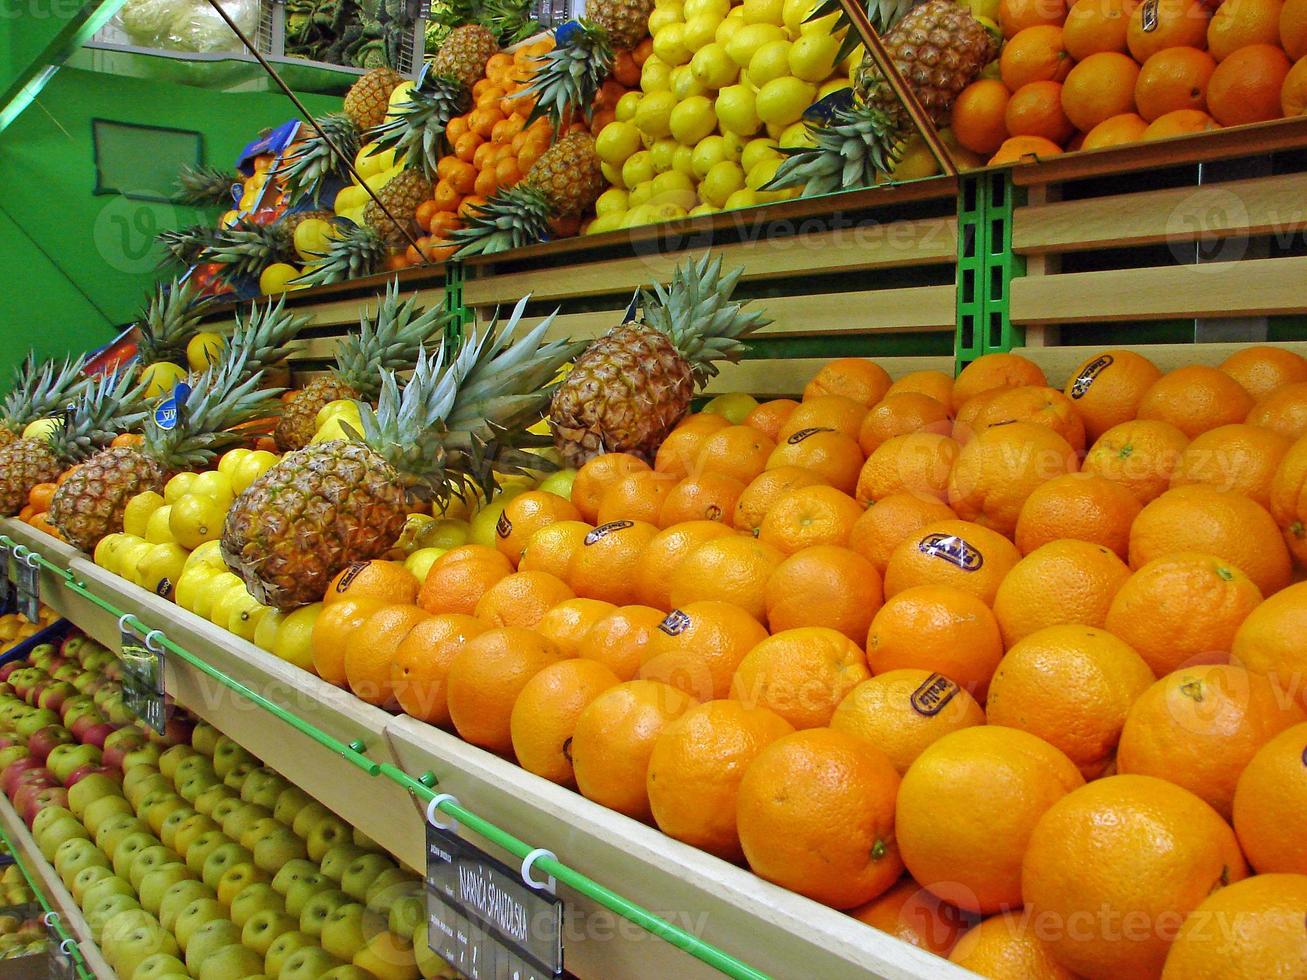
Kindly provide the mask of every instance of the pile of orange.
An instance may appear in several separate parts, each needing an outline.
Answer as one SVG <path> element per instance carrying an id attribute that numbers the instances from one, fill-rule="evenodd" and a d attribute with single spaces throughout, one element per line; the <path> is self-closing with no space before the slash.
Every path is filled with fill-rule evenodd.
<path id="1" fill-rule="evenodd" d="M 1080 149 L 1094 149 L 1300 115 L 1307 110 L 1307 0 L 1226 0 L 1219 4 L 1193 0 L 1079 0 L 1071 4 L 1041 0 L 1001 0 L 998 17 L 1005 39 L 995 76 L 978 79 L 960 94 L 952 110 L 952 129 L 960 145 L 999 164 Z"/>
<path id="2" fill-rule="evenodd" d="M 1301 910 L 1307 890 L 1307 848 L 1298 832 L 1307 792 L 1307 360 L 1284 348 L 1249 347 L 1220 365 L 1161 370 L 1137 352 L 1097 352 L 1054 388 L 1038 365 L 1014 354 L 985 355 L 954 379 L 934 371 L 892 378 L 874 362 L 849 358 L 826 364 L 798 399 L 764 402 L 744 417 L 690 414 L 648 462 L 628 454 L 599 455 L 576 472 L 569 497 L 527 490 L 504 505 L 493 543 L 445 551 L 420 584 L 397 563 L 375 562 L 342 575 L 313 631 L 318 673 L 371 702 L 409 713 L 682 841 L 990 977 L 1263 976 L 1276 961 L 1307 969 Z M 1199 909 L 1241 915 L 1239 930 L 1211 930 Z"/>

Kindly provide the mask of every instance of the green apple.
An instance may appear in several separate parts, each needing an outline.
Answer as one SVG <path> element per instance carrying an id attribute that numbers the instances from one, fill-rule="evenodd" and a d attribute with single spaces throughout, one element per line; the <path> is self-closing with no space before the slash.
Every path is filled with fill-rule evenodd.
<path id="1" fill-rule="evenodd" d="M 131 796 L 135 786 L 143 782 L 149 781 L 157 777 L 164 779 L 162 785 L 170 787 L 170 783 L 158 770 L 156 766 L 150 765 L 140 765 L 124 772 L 122 784 L 122 793 L 130 799 L 139 798 Z"/>
<path id="2" fill-rule="evenodd" d="M 140 882 L 138 889 L 138 899 L 146 910 L 158 915 L 165 895 L 170 888 L 179 882 L 193 879 L 190 872 L 181 862 L 167 864 L 150 871 Z"/>
<path id="3" fill-rule="evenodd" d="M 115 872 L 120 877 L 130 880 L 130 872 L 133 863 L 140 852 L 161 844 L 148 830 L 128 835 L 116 841 L 110 855 L 114 865 Z"/>
<path id="4" fill-rule="evenodd" d="M 351 960 L 355 952 L 365 945 L 367 936 L 364 931 L 365 907 L 359 903 L 350 903 L 338 907 L 329 914 L 323 923 L 319 939 L 322 946 L 334 956 L 344 961 Z M 380 924 L 374 917 L 372 921 L 373 932 Z"/>
<path id="5" fill-rule="evenodd" d="M 194 900 L 184 907 L 175 918 L 172 930 L 183 951 L 188 949 L 190 940 L 199 929 L 210 922 L 217 921 L 228 922 L 226 909 L 214 898 L 202 897 Z M 239 931 L 236 930 L 236 940 L 239 941 Z"/>
<path id="6" fill-rule="evenodd" d="M 241 844 L 252 852 L 255 845 L 269 835 L 283 829 L 283 825 L 273 817 L 269 816 L 260 819 L 253 825 L 245 829 L 241 836 Z"/>
<path id="7" fill-rule="evenodd" d="M 131 769 L 141 765 L 148 765 L 156 769 L 161 752 L 158 744 L 148 742 L 125 754 L 122 763 L 122 768 L 125 774 Z"/>
<path id="8" fill-rule="evenodd" d="M 200 814 L 193 814 L 183 820 L 176 828 L 173 834 L 172 848 L 184 857 L 188 854 L 190 847 L 194 841 L 207 833 L 220 832 L 220 827 L 208 817 Z"/>
<path id="9" fill-rule="evenodd" d="M 255 863 L 265 871 L 272 873 L 283 867 L 289 862 L 307 858 L 307 851 L 305 845 L 289 828 L 274 819 L 275 826 L 257 840 L 253 849 Z"/>
<path id="10" fill-rule="evenodd" d="M 188 942 L 184 944 L 186 964 L 189 972 L 194 976 L 198 976 L 201 967 L 207 959 L 228 946 L 240 944 L 240 929 L 227 919 L 216 919 L 206 922 L 188 935 Z M 261 969 L 261 960 L 255 969 Z"/>
<path id="11" fill-rule="evenodd" d="M 152 795 L 162 793 L 175 795 L 173 787 L 169 780 L 156 770 L 144 778 L 133 781 L 130 785 L 124 784 L 124 794 L 131 803 L 138 813 L 143 813 L 143 802 Z M 138 767 L 135 771 L 139 771 L 143 767 Z"/>
<path id="12" fill-rule="evenodd" d="M 233 813 L 248 805 L 234 794 L 219 800 L 206 811 L 202 807 L 201 800 L 208 796 L 208 803 L 213 800 L 211 789 L 196 800 L 196 808 L 202 812 L 206 812 L 217 824 L 225 826 L 227 820 Z M 220 789 L 227 793 L 232 794 L 225 786 L 219 785 L 213 789 Z"/>
<path id="13" fill-rule="evenodd" d="M 78 906 L 82 904 L 84 893 L 94 884 L 106 878 L 115 877 L 110 867 L 98 865 L 92 865 L 83 868 L 74 875 L 67 886 Z"/>
<path id="14" fill-rule="evenodd" d="M 295 859 L 287 862 L 276 872 L 272 882 L 274 889 L 285 896 L 292 883 L 307 875 L 313 875 L 320 874 L 318 866 L 305 859 Z"/>
<path id="15" fill-rule="evenodd" d="M 381 872 L 368 888 L 363 900 L 369 909 L 380 911 L 383 915 L 387 912 L 390 902 L 411 887 L 421 888 L 421 882 L 414 874 L 402 868 L 392 868 Z"/>
<path id="16" fill-rule="evenodd" d="M 60 725 L 61 719 L 57 713 L 49 709 L 32 709 L 25 714 L 14 724 L 14 731 L 24 739 L 28 739 L 40 729 L 52 725 Z"/>
<path id="17" fill-rule="evenodd" d="M 116 875 L 112 875 L 100 879 L 84 889 L 82 897 L 83 906 L 88 907 L 107 897 L 114 895 L 123 895 L 135 898 L 135 892 L 128 881 Z"/>
<path id="18" fill-rule="evenodd" d="M 236 764 L 227 774 L 223 779 L 223 783 L 232 789 L 238 791 L 249 773 L 253 771 L 257 767 L 255 763 L 242 761 Z"/>
<path id="19" fill-rule="evenodd" d="M 45 765 L 61 783 L 66 783 L 69 777 L 75 770 L 84 766 L 99 766 L 101 759 L 101 750 L 93 744 L 70 744 L 56 746 L 50 750 Z"/>
<path id="20" fill-rule="evenodd" d="M 321 857 L 321 872 L 338 883 L 342 881 L 346 871 L 353 862 L 366 853 L 351 843 L 342 843 L 330 848 Z M 310 844 L 310 854 L 312 857 L 312 845 Z"/>
<path id="21" fill-rule="evenodd" d="M 177 846 L 175 837 L 177 832 L 191 817 L 200 816 L 195 810 L 188 806 L 183 806 L 171 812 L 165 818 L 159 832 L 159 836 L 164 844 L 181 853 L 182 849 Z"/>
<path id="22" fill-rule="evenodd" d="M 122 796 L 121 786 L 117 780 L 105 773 L 94 773 L 75 783 L 68 791 L 69 810 L 81 820 L 88 805 L 95 800 L 108 796 Z"/>
<path id="23" fill-rule="evenodd" d="M 298 916 L 302 914 L 310 899 L 321 893 L 335 891 L 335 884 L 319 872 L 302 875 L 302 876 L 290 883 L 285 894 L 285 902 L 287 910 L 290 914 Z"/>
<path id="24" fill-rule="evenodd" d="M 272 909 L 265 909 L 247 919 L 242 929 L 241 940 L 244 945 L 264 956 L 277 937 L 283 934 L 297 930 L 297 921 L 283 911 Z"/>
<path id="25" fill-rule="evenodd" d="M 316 938 L 321 936 L 322 929 L 330 915 L 343 906 L 350 904 L 350 899 L 341 891 L 333 888 L 320 891 L 308 898 L 302 907 L 299 920 L 300 930 Z"/>
<path id="26" fill-rule="evenodd" d="M 278 799 L 283 791 L 289 787 L 289 783 L 273 770 L 266 768 L 258 768 L 249 773 L 240 789 L 241 798 L 247 802 L 257 803 L 271 811 L 275 808 Z"/>
<path id="27" fill-rule="evenodd" d="M 199 794 L 194 801 L 194 806 L 198 811 L 212 816 L 216 808 L 225 801 L 233 801 L 237 804 L 242 803 L 238 795 L 221 783 L 215 783 L 213 786 Z"/>
<path id="28" fill-rule="evenodd" d="M 269 976 L 277 976 L 285 963 L 295 951 L 308 947 L 318 947 L 314 938 L 293 928 L 292 931 L 283 932 L 275 938 L 265 953 L 265 970 Z"/>
<path id="29" fill-rule="evenodd" d="M 70 885 L 73 878 L 83 869 L 94 866 L 111 868 L 111 863 L 106 855 L 90 840 L 79 838 L 73 838 L 63 843 L 56 850 L 53 861 L 56 870 L 66 885 Z"/>
<path id="30" fill-rule="evenodd" d="M 134 921 L 130 928 L 123 929 L 132 913 L 122 913 L 105 926 L 102 943 L 105 958 L 121 977 L 134 977 L 141 964 L 153 955 L 159 954 L 175 956 L 180 952 L 174 937 L 146 913 L 148 921 Z"/>
<path id="31" fill-rule="evenodd" d="M 284 911 L 284 904 L 282 898 L 267 882 L 255 882 L 245 887 L 233 898 L 230 908 L 230 918 L 239 927 L 243 928 L 247 921 L 259 912 L 267 910 Z"/>
<path id="32" fill-rule="evenodd" d="M 105 897 L 94 899 L 83 910 L 85 918 L 95 943 L 101 942 L 103 926 L 113 917 L 124 911 L 141 908 L 134 895 L 110 894 Z"/>
<path id="33" fill-rule="evenodd" d="M 295 817 L 302 808 L 313 802 L 312 798 L 300 788 L 295 786 L 288 786 L 278 797 L 273 809 L 273 815 L 280 821 L 289 827 L 293 825 Z"/>
<path id="34" fill-rule="evenodd" d="M 180 859 L 176 853 L 160 843 L 139 851 L 128 870 L 128 878 L 135 888 L 139 890 L 143 879 L 153 871 L 171 864 L 181 865 Z"/>
<path id="35" fill-rule="evenodd" d="M 219 777 L 211 773 L 202 771 L 197 771 L 189 774 L 177 784 L 177 791 L 183 798 L 193 805 L 200 795 L 220 783 Z"/>
<path id="36" fill-rule="evenodd" d="M 30 829 L 34 838 L 39 839 L 45 827 L 59 819 L 68 818 L 76 819 L 72 812 L 63 806 L 55 805 L 48 805 L 43 807 L 36 813 L 30 825 Z"/>
<path id="37" fill-rule="evenodd" d="M 383 930 L 368 938 L 365 946 L 356 952 L 353 958 L 353 965 L 364 970 L 379 980 L 416 980 L 420 976 L 416 961 L 416 954 L 408 937 L 412 930 L 401 937 Z"/>
<path id="38" fill-rule="evenodd" d="M 219 900 L 225 905 L 229 906 L 236 896 L 247 886 L 260 882 L 266 882 L 270 879 L 267 874 L 250 862 L 242 862 L 228 868 L 222 875 L 216 886 L 216 890 Z"/>
<path id="39" fill-rule="evenodd" d="M 203 876 L 204 864 L 212 852 L 225 845 L 233 843 L 221 830 L 210 830 L 202 833 L 190 842 L 185 852 L 186 865 L 198 876 Z"/>
<path id="40" fill-rule="evenodd" d="M 340 879 L 341 888 L 352 898 L 359 902 L 365 901 L 368 889 L 383 872 L 396 869 L 395 863 L 387 857 L 376 853 L 364 853 L 357 857 L 347 866 Z"/>
<path id="41" fill-rule="evenodd" d="M 367 970 L 351 964 L 346 964 L 334 968 L 321 975 L 322 980 L 377 980 L 374 976 Z"/>
<path id="42" fill-rule="evenodd" d="M 354 844 L 366 851 L 384 852 L 384 848 L 357 827 L 352 827 L 352 839 Z"/>
<path id="43" fill-rule="evenodd" d="M 121 912 L 104 922 L 101 929 L 100 947 L 106 958 L 112 964 L 118 950 L 118 944 L 124 936 L 139 927 L 157 927 L 158 923 L 151 914 L 138 907 Z"/>
<path id="44" fill-rule="evenodd" d="M 329 970 L 339 965 L 339 961 L 319 946 L 313 945 L 298 949 L 287 958 L 277 976 L 277 980 L 315 980 L 323 975 Z"/>
<path id="45" fill-rule="evenodd" d="M 411 892 L 399 898 L 391 904 L 387 919 L 387 927 L 390 932 L 399 935 L 409 935 L 417 924 L 426 921 L 426 901 L 419 888 L 418 892 Z"/>
<path id="46" fill-rule="evenodd" d="M 175 933 L 175 925 L 180 913 L 194 901 L 206 898 L 214 898 L 214 892 L 197 879 L 186 879 L 178 882 L 168 888 L 160 902 L 158 916 L 162 925 Z"/>
<path id="47" fill-rule="evenodd" d="M 149 816 L 151 808 L 167 801 L 175 801 L 184 805 L 184 801 L 174 792 L 171 786 L 166 784 L 165 779 L 165 785 L 150 788 L 138 799 L 132 802 L 138 814 L 149 823 Z"/>
<path id="48" fill-rule="evenodd" d="M 89 840 L 89 836 L 83 825 L 68 812 L 63 815 L 46 821 L 40 833 L 36 834 L 39 849 L 47 861 L 52 861 L 57 848 L 65 841 L 78 838 Z"/>
<path id="49" fill-rule="evenodd" d="M 212 759 L 215 773 L 223 780 L 239 765 L 245 764 L 252 768 L 259 763 L 254 756 L 248 752 L 228 736 L 222 734 L 215 742 Z"/>
<path id="50" fill-rule="evenodd" d="M 160 796 L 151 805 L 147 797 L 148 808 L 144 818 L 157 836 L 162 834 L 163 828 L 169 814 L 181 810 L 192 812 L 191 809 L 181 797 L 171 793 L 166 796 Z"/>
<path id="51" fill-rule="evenodd" d="M 271 817 L 271 811 L 259 805 L 242 801 L 239 807 L 230 811 L 222 822 L 224 832 L 234 840 L 239 841 L 245 832 L 260 820 Z"/>
<path id="52" fill-rule="evenodd" d="M 205 859 L 200 872 L 202 880 L 210 887 L 216 890 L 223 874 L 232 867 L 253 861 L 253 853 L 235 842 L 228 842 L 212 850 Z"/>
<path id="53" fill-rule="evenodd" d="M 352 834 L 350 826 L 334 814 L 330 814 L 317 821 L 307 835 L 306 842 L 310 859 L 321 862 L 332 849 L 343 846 L 349 847 L 354 853 L 352 857 L 362 853 L 362 849 L 355 847 L 352 842 Z"/>
<path id="54" fill-rule="evenodd" d="M 137 965 L 135 973 L 131 975 L 131 980 L 163 980 L 178 976 L 187 977 L 185 965 L 177 956 L 161 953 L 155 953 Z"/>
<path id="55" fill-rule="evenodd" d="M 202 961 L 197 975 L 200 980 L 238 980 L 262 975 L 263 963 L 262 956 L 256 951 L 239 944 L 232 944 L 217 950 L 209 955 Z"/>
<path id="56" fill-rule="evenodd" d="M 17 932 L 20 926 L 20 921 L 16 916 L 10 915 L 0 916 L 0 935 L 9 935 Z"/>
<path id="57" fill-rule="evenodd" d="M 425 921 L 416 927 L 412 935 L 412 946 L 416 955 L 416 961 L 419 972 L 425 980 L 437 980 L 453 975 L 453 971 L 443 958 L 430 948 L 428 938 L 429 924 Z"/>
<path id="58" fill-rule="evenodd" d="M 292 828 L 297 835 L 306 840 L 321 820 L 335 817 L 330 810 L 317 801 L 311 801 L 300 808 L 295 814 L 292 824 Z"/>
<path id="59" fill-rule="evenodd" d="M 179 767 L 186 759 L 191 758 L 205 759 L 187 744 L 179 744 L 170 747 L 160 754 L 159 769 L 168 779 L 176 781 Z"/>
<path id="60" fill-rule="evenodd" d="M 205 722 L 197 722 L 192 732 L 191 745 L 196 751 L 211 758 L 219 739 L 223 737 L 219 731 L 211 725 Z"/>
<path id="61" fill-rule="evenodd" d="M 124 838 L 136 833 L 149 833 L 148 825 L 133 815 L 118 814 L 109 817 L 98 826 L 95 838 L 96 844 L 112 859 L 115 844 Z"/>

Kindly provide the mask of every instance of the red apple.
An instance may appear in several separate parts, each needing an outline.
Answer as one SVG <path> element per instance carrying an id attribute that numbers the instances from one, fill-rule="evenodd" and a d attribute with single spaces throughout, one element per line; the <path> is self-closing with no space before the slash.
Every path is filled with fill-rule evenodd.
<path id="1" fill-rule="evenodd" d="M 106 738 L 115 731 L 116 727 L 99 717 L 84 717 L 74 724 L 73 733 L 80 742 L 97 746 L 103 750 Z"/>
<path id="2" fill-rule="evenodd" d="M 72 744 L 77 741 L 72 732 L 62 726 L 50 725 L 36 731 L 28 740 L 28 748 L 32 755 L 43 762 L 55 746 L 60 745 Z"/>
<path id="3" fill-rule="evenodd" d="M 102 774 L 115 779 L 121 779 L 121 773 L 103 766 L 87 765 L 76 768 L 70 773 L 65 783 L 65 788 L 70 788 L 82 779 L 95 774 Z"/>
<path id="4" fill-rule="evenodd" d="M 67 791 L 63 787 L 55 786 L 50 786 L 35 790 L 27 800 L 19 806 L 19 811 L 30 829 L 38 813 L 47 806 L 57 806 L 66 808 L 68 803 Z"/>
<path id="5" fill-rule="evenodd" d="M 11 674 L 24 664 L 20 661 L 12 661 L 0 666 L 0 680 L 7 681 Z"/>
<path id="6" fill-rule="evenodd" d="M 48 685 L 48 680 L 40 680 L 28 688 L 24 694 L 24 700 L 30 705 L 34 707 L 38 706 L 40 696 Z"/>
<path id="7" fill-rule="evenodd" d="M 30 753 L 26 746 L 19 744 L 12 744 L 0 750 L 0 775 L 12 763 L 20 759 L 30 757 Z"/>
<path id="8" fill-rule="evenodd" d="M 178 714 L 174 714 L 166 720 L 164 735 L 160 735 L 152 730 L 147 731 L 147 736 L 150 740 L 162 745 L 171 746 L 182 744 L 190 745 L 195 723 L 189 718 Z"/>
<path id="9" fill-rule="evenodd" d="M 76 688 L 66 680 L 56 680 L 48 685 L 42 692 L 38 700 L 39 707 L 60 711 L 61 707 L 71 697 L 79 695 Z"/>
<path id="10" fill-rule="evenodd" d="M 26 804 L 36 793 L 45 788 L 56 787 L 60 785 L 53 775 L 43 768 L 26 771 L 20 776 L 11 798 L 15 809 L 22 814 Z"/>
<path id="11" fill-rule="evenodd" d="M 0 776 L 0 787 L 8 798 L 12 799 L 18 787 L 18 781 L 23 774 L 29 771 L 45 771 L 39 760 L 29 754 L 14 761 L 8 765 Z"/>

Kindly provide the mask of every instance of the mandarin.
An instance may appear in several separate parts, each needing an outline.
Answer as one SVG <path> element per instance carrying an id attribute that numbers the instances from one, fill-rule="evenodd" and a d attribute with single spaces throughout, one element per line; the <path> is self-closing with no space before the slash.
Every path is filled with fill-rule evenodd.
<path id="1" fill-rule="evenodd" d="M 564 786 L 575 786 L 571 755 L 571 742 L 579 716 L 601 693 L 620 684 L 620 679 L 605 665 L 591 660 L 567 659 L 550 664 L 531 677 L 522 688 L 513 705 L 510 717 L 510 733 L 513 751 L 520 766 L 529 772 Z"/>
<path id="2" fill-rule="evenodd" d="M 406 714 L 435 726 L 447 728 L 451 725 L 446 698 L 446 684 L 449 664 L 468 641 L 486 631 L 490 626 L 473 617 L 456 613 L 435 614 L 417 623 L 397 647 L 391 667 L 391 682 L 397 702 Z"/>
<path id="3" fill-rule="evenodd" d="M 717 601 L 699 601 L 674 609 L 664 618 L 649 639 L 637 677 L 659 681 L 683 691 L 700 702 L 728 697 L 737 667 L 748 653 L 767 637 L 767 632 L 756 619 L 737 606 Z"/>
<path id="4" fill-rule="evenodd" d="M 1018 516 L 1014 539 L 1020 551 L 1026 555 L 1055 541 L 1069 539 L 1089 542 L 1110 549 L 1123 560 L 1127 559 L 1130 528 L 1143 506 L 1128 488 L 1096 474 L 1084 472 L 1060 476 L 1038 487 L 1026 500 Z"/>
<path id="5" fill-rule="evenodd" d="M 1104 546 L 1072 539 L 1049 542 L 1027 555 L 1010 571 L 999 587 L 992 607 L 1007 648 L 1029 635 L 1050 626 L 1077 624 L 1089 627 L 1103 627 L 1107 619 L 1109 608 L 1131 575 L 1130 569 L 1118 555 Z"/>
<path id="6" fill-rule="evenodd" d="M 452 657 L 446 677 L 446 698 L 451 722 L 462 739 L 503 756 L 512 752 L 511 717 L 515 702 L 528 681 L 542 669 L 565 658 L 557 646 L 534 630 L 517 627 L 491 628 L 471 639 Z"/>
<path id="7" fill-rule="evenodd" d="M 1094 442 L 1112 427 L 1133 419 L 1146 392 L 1163 374 L 1147 357 L 1130 351 L 1112 349 L 1095 355 L 1085 360 L 1073 370 L 1063 391 L 1071 400 L 1083 422 L 1088 440 Z"/>
<path id="8" fill-rule="evenodd" d="M 838 704 L 856 685 L 870 676 L 866 656 L 861 647 L 837 631 L 822 627 L 801 627 L 776 633 L 756 644 L 740 662 L 730 688 L 731 697 L 749 704 L 757 704 L 776 712 L 798 729 L 827 726 Z"/>
<path id="9" fill-rule="evenodd" d="M 821 626 L 837 630 L 859 644 L 864 642 L 873 616 L 883 602 L 881 575 L 868 560 L 848 548 L 831 545 L 817 545 L 799 550 L 787 558 L 772 574 L 767 583 L 765 595 L 768 627 L 774 632 L 805 626 Z"/>

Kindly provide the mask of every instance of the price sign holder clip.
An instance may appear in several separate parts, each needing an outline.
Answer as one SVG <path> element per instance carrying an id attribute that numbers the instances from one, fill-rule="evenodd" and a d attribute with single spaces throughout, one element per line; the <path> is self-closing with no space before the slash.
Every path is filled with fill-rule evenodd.
<path id="1" fill-rule="evenodd" d="M 48 953 L 49 967 L 48 976 L 50 980 L 77 980 L 78 975 L 72 952 L 76 947 L 76 942 L 69 938 L 62 938 L 56 924 L 60 919 L 58 912 L 49 911 L 41 919 L 46 927 L 49 939 Z"/>
<path id="2" fill-rule="evenodd" d="M 163 632 L 156 629 L 147 631 L 142 639 L 135 627 L 140 625 L 131 614 L 124 614 L 118 623 L 121 640 L 120 655 L 123 666 L 123 698 L 125 706 L 139 719 L 160 734 L 164 734 L 168 715 L 164 689 L 165 649 L 162 644 Z"/>
<path id="3" fill-rule="evenodd" d="M 12 574 L 11 560 L 12 554 L 10 545 L 7 539 L 0 542 L 0 616 L 16 611 L 16 596 Z"/>
<path id="4" fill-rule="evenodd" d="M 40 560 L 37 554 L 24 546 L 20 545 L 13 549 L 13 555 L 16 563 L 17 583 L 16 607 L 18 612 L 31 623 L 39 622 L 40 596 Z"/>

